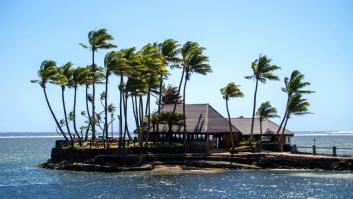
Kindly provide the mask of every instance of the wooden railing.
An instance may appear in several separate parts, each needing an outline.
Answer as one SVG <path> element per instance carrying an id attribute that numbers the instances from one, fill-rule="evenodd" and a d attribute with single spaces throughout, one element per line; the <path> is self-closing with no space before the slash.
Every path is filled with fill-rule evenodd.
<path id="1" fill-rule="evenodd" d="M 312 149 L 312 154 L 314 155 L 318 154 L 317 151 L 319 149 L 332 150 L 332 154 L 330 155 L 334 156 L 337 156 L 337 150 L 351 150 L 352 152 L 352 156 L 353 154 L 353 148 L 343 147 L 338 147 L 334 146 L 330 147 L 322 147 L 314 145 L 310 146 L 303 146 L 293 145 L 292 148 L 294 152 L 301 152 L 297 150 L 301 148 L 304 149 Z"/>

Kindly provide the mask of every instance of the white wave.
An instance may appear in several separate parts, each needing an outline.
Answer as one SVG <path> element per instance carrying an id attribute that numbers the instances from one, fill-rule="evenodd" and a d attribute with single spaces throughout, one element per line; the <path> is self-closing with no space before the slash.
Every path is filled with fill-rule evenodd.
<path id="1" fill-rule="evenodd" d="M 26 138 L 60 138 L 63 136 L 0 136 L 0 139 L 11 139 Z"/>
<path id="2" fill-rule="evenodd" d="M 304 177 L 316 178 L 320 178 L 337 179 L 353 179 L 353 174 L 351 173 L 326 173 L 324 172 L 320 173 L 315 173 L 307 172 L 301 173 L 301 172 L 299 173 L 293 173 L 289 175 L 293 176 Z"/>
<path id="3" fill-rule="evenodd" d="M 353 136 L 353 131 L 335 131 L 331 132 L 320 132 L 304 133 L 296 133 L 293 135 L 298 136 Z"/>

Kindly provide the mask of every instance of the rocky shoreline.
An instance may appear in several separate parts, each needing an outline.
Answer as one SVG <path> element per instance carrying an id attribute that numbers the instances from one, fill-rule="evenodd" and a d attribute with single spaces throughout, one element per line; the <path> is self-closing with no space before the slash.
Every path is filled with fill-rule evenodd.
<path id="1" fill-rule="evenodd" d="M 162 165 L 178 165 L 182 167 L 201 169 L 211 168 L 228 169 L 303 169 L 326 170 L 353 171 L 353 158 L 343 157 L 334 157 L 318 155 L 293 154 L 289 153 L 241 153 L 237 154 L 221 153 L 202 154 L 168 153 L 152 153 L 140 151 L 125 151 L 102 149 L 73 149 L 75 148 L 59 149 L 55 148 L 52 150 L 51 159 L 44 163 L 38 167 L 60 170 L 88 171 L 109 172 L 136 171 L 147 171 Z"/>

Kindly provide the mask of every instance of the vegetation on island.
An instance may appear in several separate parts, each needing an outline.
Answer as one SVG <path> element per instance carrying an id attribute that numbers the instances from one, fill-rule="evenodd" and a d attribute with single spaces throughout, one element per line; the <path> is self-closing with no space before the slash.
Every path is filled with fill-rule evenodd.
<path id="1" fill-rule="evenodd" d="M 204 53 L 206 49 L 200 46 L 197 42 L 189 41 L 182 45 L 172 39 L 167 39 L 161 42 L 149 43 L 139 49 L 134 47 L 117 50 L 113 36 L 105 29 L 89 31 L 87 44 L 79 43 L 82 47 L 90 51 L 92 61 L 86 66 L 75 66 L 71 61 L 59 66 L 54 60 L 45 60 L 41 63 L 38 73 L 39 79 L 30 81 L 34 83 L 38 83 L 42 89 L 47 105 L 56 125 L 56 131 L 73 147 L 85 147 L 100 138 L 104 143 L 103 147 L 130 147 L 133 139 L 131 132 L 135 132 L 141 139 L 137 141 L 139 146 L 153 146 L 159 143 L 150 140 L 149 132 L 159 132 L 160 124 L 168 125 L 168 140 L 171 147 L 172 133 L 174 128 L 183 129 L 184 145 L 186 141 L 186 123 L 185 108 L 187 84 L 191 79 L 192 74 L 206 75 L 212 72 L 208 57 Z M 250 64 L 253 74 L 244 78 L 255 80 L 255 89 L 254 93 L 250 141 L 253 139 L 254 120 L 256 115 L 260 120 L 260 129 L 262 134 L 262 122 L 266 119 L 278 117 L 276 108 L 271 105 L 269 101 L 262 103 L 255 114 L 257 103 L 257 94 L 259 83 L 265 83 L 269 80 L 280 80 L 274 73 L 281 68 L 274 64 L 266 55 L 261 55 Z M 283 144 L 283 135 L 289 119 L 295 115 L 301 115 L 309 113 L 308 109 L 309 103 L 302 96 L 313 92 L 305 88 L 311 84 L 304 81 L 304 75 L 295 69 L 289 78 L 284 78 L 285 85 L 281 90 L 287 94 L 285 112 L 277 133 L 282 135 L 281 141 Z M 228 101 L 232 98 L 245 96 L 237 85 L 233 81 L 220 90 L 225 101 L 228 118 L 231 147 L 235 147 L 234 138 Z M 63 115 L 62 120 L 53 108 L 47 92 L 48 85 L 58 85 L 61 93 L 61 99 Z M 108 104 L 109 93 L 116 92 L 108 89 L 112 77 L 118 78 L 119 82 L 117 86 L 119 94 L 117 105 Z M 166 85 L 165 81 L 169 75 L 168 70 L 180 69 L 180 80 L 178 85 Z M 103 66 L 96 65 L 96 53 L 103 50 L 111 50 L 104 55 Z M 119 136 L 116 142 L 112 141 L 112 125 L 117 120 Z M 132 111 L 136 128 L 128 126 L 128 115 Z M 67 101 L 67 92 L 73 92 L 73 106 L 69 107 Z M 151 112 L 152 97 L 156 98 L 157 111 Z M 162 106 L 168 104 L 174 105 L 172 111 L 162 111 Z M 77 103 L 84 103 L 85 110 L 77 110 Z M 182 112 L 176 112 L 177 103 L 182 105 Z M 104 87 L 102 92 L 98 93 L 97 85 Z M 84 99 L 79 98 L 78 92 L 84 92 Z M 82 117 L 85 121 L 81 126 Z M 103 133 L 99 137 L 98 132 Z M 142 139 L 147 134 L 146 139 Z"/>

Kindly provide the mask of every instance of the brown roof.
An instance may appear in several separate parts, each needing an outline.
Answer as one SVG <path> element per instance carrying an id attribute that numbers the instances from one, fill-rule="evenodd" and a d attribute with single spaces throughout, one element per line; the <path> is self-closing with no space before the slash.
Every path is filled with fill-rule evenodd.
<path id="1" fill-rule="evenodd" d="M 233 118 L 231 119 L 232 123 L 236 128 L 240 130 L 240 132 L 244 135 L 250 135 L 251 133 L 251 126 L 252 118 L 246 118 L 240 117 L 238 118 Z M 266 119 L 262 122 L 262 125 L 263 133 L 268 132 L 272 132 L 270 133 L 276 134 L 277 131 L 279 126 L 270 120 Z M 260 119 L 259 118 L 255 118 L 254 121 L 254 129 L 253 133 L 254 135 L 258 135 L 261 134 L 260 129 L 260 122 L 259 124 Z M 286 129 L 285 131 L 285 135 L 292 135 L 294 134 L 290 131 Z M 283 129 L 284 128 L 281 128 L 281 133 Z"/>
<path id="2" fill-rule="evenodd" d="M 222 133 L 229 132 L 229 124 L 227 119 L 225 118 L 212 107 L 208 104 L 186 104 L 185 110 L 186 122 L 186 132 L 213 133 Z M 169 104 L 162 107 L 161 111 L 173 111 L 174 104 Z M 168 132 L 168 126 L 160 123 L 159 130 L 161 132 Z M 178 128 L 177 126 L 173 126 L 173 132 L 183 132 L 183 126 Z M 176 112 L 182 113 L 182 104 L 178 104 L 176 108 Z M 240 132 L 236 127 L 232 126 L 233 127 L 232 132 Z"/>

